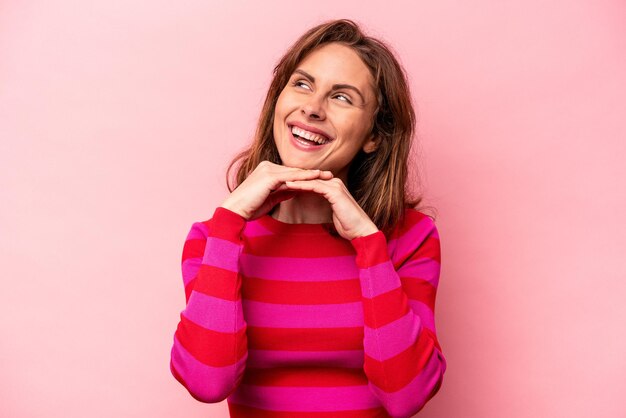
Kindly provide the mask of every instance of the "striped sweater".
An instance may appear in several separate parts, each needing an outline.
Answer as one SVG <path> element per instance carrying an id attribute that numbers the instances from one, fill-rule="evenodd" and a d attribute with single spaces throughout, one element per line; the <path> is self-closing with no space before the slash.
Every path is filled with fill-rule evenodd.
<path id="1" fill-rule="evenodd" d="M 182 274 L 185 288 L 186 304 L 174 335 L 170 366 L 172 374 L 198 401 L 213 403 L 226 399 L 231 417 L 289 418 L 294 417 L 320 418 L 409 417 L 419 411 L 439 390 L 447 366 L 435 332 L 434 307 L 440 269 L 440 248 L 438 232 L 432 219 L 413 209 L 406 209 L 404 220 L 387 239 L 381 231 L 348 241 L 334 233 L 332 224 L 287 224 L 267 215 L 250 222 L 228 209 L 218 207 L 210 220 L 193 224 L 185 242 L 182 258 Z"/>

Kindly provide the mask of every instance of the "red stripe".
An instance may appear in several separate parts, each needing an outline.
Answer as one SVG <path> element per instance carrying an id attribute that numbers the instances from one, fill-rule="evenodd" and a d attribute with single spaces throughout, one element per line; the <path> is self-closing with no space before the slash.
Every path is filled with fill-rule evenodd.
<path id="1" fill-rule="evenodd" d="M 412 259 L 419 257 L 425 257 L 430 258 L 440 263 L 441 262 L 440 253 L 440 240 L 432 236 L 427 238 L 419 248 L 417 252 L 416 256 L 412 257 Z"/>
<path id="2" fill-rule="evenodd" d="M 235 333 L 224 333 L 206 329 L 196 324 L 189 320 L 181 314 L 181 320 L 178 325 L 176 332 L 176 336 L 185 349 L 190 352 L 193 357 L 204 364 L 215 367 L 219 367 L 228 366 L 234 364 L 246 354 L 246 340 L 245 327 Z M 235 344 L 238 340 L 238 351 L 236 354 L 233 348 Z"/>
<path id="3" fill-rule="evenodd" d="M 237 273 L 209 265 L 204 264 L 200 266 L 197 278 L 195 280 L 195 285 L 194 290 L 212 296 L 226 300 L 235 301 L 240 299 L 241 280 L 238 280 Z"/>
<path id="4" fill-rule="evenodd" d="M 228 402 L 229 413 L 231 418 L 248 418 L 252 417 L 259 418 L 391 418 L 382 407 L 364 410 L 346 411 L 316 412 L 270 411 Z"/>
<path id="5" fill-rule="evenodd" d="M 204 250 L 206 246 L 206 239 L 191 239 L 186 241 L 185 241 L 182 256 L 181 263 L 191 258 L 203 258 Z"/>
<path id="6" fill-rule="evenodd" d="M 419 374 L 433 354 L 434 348 L 434 343 L 429 333 L 422 332 L 419 336 L 418 341 L 404 351 L 393 357 L 382 361 L 378 361 L 365 354 L 364 370 L 371 381 L 377 386 L 386 392 L 394 392 L 401 389 L 408 384 Z"/>
<path id="7" fill-rule="evenodd" d="M 407 297 L 401 286 L 395 289 L 377 296 L 371 299 L 363 297 L 364 317 L 364 324 L 371 328 L 378 328 L 396 320 L 404 316 L 410 310 Z"/>
<path id="8" fill-rule="evenodd" d="M 204 222 L 209 232 L 209 236 L 229 241 L 237 244 L 241 243 L 240 231 L 244 228 L 246 221 L 239 215 L 231 211 L 221 207 L 217 207 L 211 220 Z M 214 222 L 217 222 L 218 227 L 213 226 Z"/>
<path id="9" fill-rule="evenodd" d="M 357 253 L 356 262 L 358 268 L 363 269 L 380 264 L 389 260 L 388 250 L 386 238 L 382 232 L 378 231 L 377 233 L 353 239 L 351 242 Z"/>
<path id="10" fill-rule="evenodd" d="M 434 312 L 436 293 L 437 289 L 430 283 L 424 280 L 413 278 L 401 278 L 402 287 L 410 299 L 422 302 L 428 306 Z"/>
<path id="11" fill-rule="evenodd" d="M 424 332 L 428 333 L 430 337 L 433 341 L 435 346 L 439 351 L 440 352 L 442 352 L 442 350 L 437 337 L 435 333 L 434 333 L 429 329 L 424 327 L 422 328 L 423 332 Z"/>
<path id="12" fill-rule="evenodd" d="M 307 387 L 328 387 L 368 385 L 368 380 L 364 373 L 362 368 L 355 369 L 349 368 L 327 367 L 296 367 L 274 368 L 269 369 L 261 368 L 253 368 L 247 367 L 242 384 L 248 384 L 262 386 Z"/>
<path id="13" fill-rule="evenodd" d="M 185 291 L 186 303 L 188 303 L 190 297 L 195 285 L 196 279 L 195 277 L 194 279 L 190 280 L 185 287 Z"/>
<path id="14" fill-rule="evenodd" d="M 411 208 L 406 208 L 404 212 L 404 217 L 401 223 L 399 223 L 392 233 L 390 239 L 399 237 L 403 235 L 407 232 L 416 224 L 428 215 Z"/>
<path id="15" fill-rule="evenodd" d="M 272 328 L 247 326 L 248 343 L 249 349 L 281 350 L 290 351 L 329 351 L 352 350 L 363 350 L 364 327 L 315 328 Z"/>
<path id="16" fill-rule="evenodd" d="M 288 239 L 277 239 L 276 235 L 249 237 L 246 243 L 244 250 L 247 254 L 258 256 L 311 258 L 332 257 L 355 255 L 355 253 L 349 241 L 343 239 L 330 236 L 321 235 L 309 236 L 305 234 L 294 234 L 288 236 Z"/>
<path id="17" fill-rule="evenodd" d="M 300 282 L 273 280 L 268 280 L 256 278 L 244 278 L 242 290 L 242 295 L 244 299 L 269 303 L 286 304 L 331 304 L 357 302 L 361 300 L 361 291 L 359 279 L 341 280 L 317 282 Z"/>

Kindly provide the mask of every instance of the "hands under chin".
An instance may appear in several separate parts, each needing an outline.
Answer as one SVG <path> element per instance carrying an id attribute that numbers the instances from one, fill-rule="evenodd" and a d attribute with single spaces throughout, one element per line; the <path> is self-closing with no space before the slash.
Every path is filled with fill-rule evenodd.
<path id="1" fill-rule="evenodd" d="M 333 214 L 333 222 L 339 234 L 344 238 L 350 240 L 377 232 L 378 228 L 351 195 L 341 179 L 333 177 L 332 172 L 315 169 L 311 170 L 284 166 L 266 161 L 262 161 L 248 176 L 228 197 L 221 206 L 238 214 L 247 220 L 253 220 L 265 214 L 280 202 L 292 198 L 299 192 L 303 191 L 316 193 L 322 196 L 330 203 Z"/>
<path id="2" fill-rule="evenodd" d="M 379 231 L 373 222 L 352 196 L 342 180 L 338 178 L 327 179 L 318 179 L 287 181 L 285 183 L 286 188 L 291 191 L 306 191 L 318 193 L 328 200 L 331 206 L 333 213 L 333 222 L 339 234 L 344 238 L 350 240 L 360 237 L 372 234 Z"/>

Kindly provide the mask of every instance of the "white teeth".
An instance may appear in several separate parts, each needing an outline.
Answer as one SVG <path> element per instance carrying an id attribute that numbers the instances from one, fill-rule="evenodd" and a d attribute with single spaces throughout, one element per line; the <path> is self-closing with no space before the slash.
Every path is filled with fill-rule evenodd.
<path id="1" fill-rule="evenodd" d="M 293 134 L 303 137 L 307 139 L 318 143 L 319 144 L 324 144 L 328 142 L 330 142 L 324 137 L 320 135 L 312 133 L 308 131 L 302 129 L 295 126 L 292 126 L 291 130 Z"/>

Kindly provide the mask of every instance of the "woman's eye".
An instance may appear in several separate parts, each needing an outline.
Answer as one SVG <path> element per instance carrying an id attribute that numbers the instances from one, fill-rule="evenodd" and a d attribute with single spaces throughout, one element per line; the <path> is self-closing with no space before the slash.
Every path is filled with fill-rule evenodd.
<path id="1" fill-rule="evenodd" d="M 309 88 L 309 87 L 305 82 L 301 81 L 296 81 L 292 84 L 297 87 L 303 86 L 307 88 L 308 90 Z"/>
<path id="2" fill-rule="evenodd" d="M 344 101 L 350 104 L 352 104 L 352 103 L 349 97 L 343 94 L 339 94 L 334 97 L 341 98 L 343 102 Z"/>

